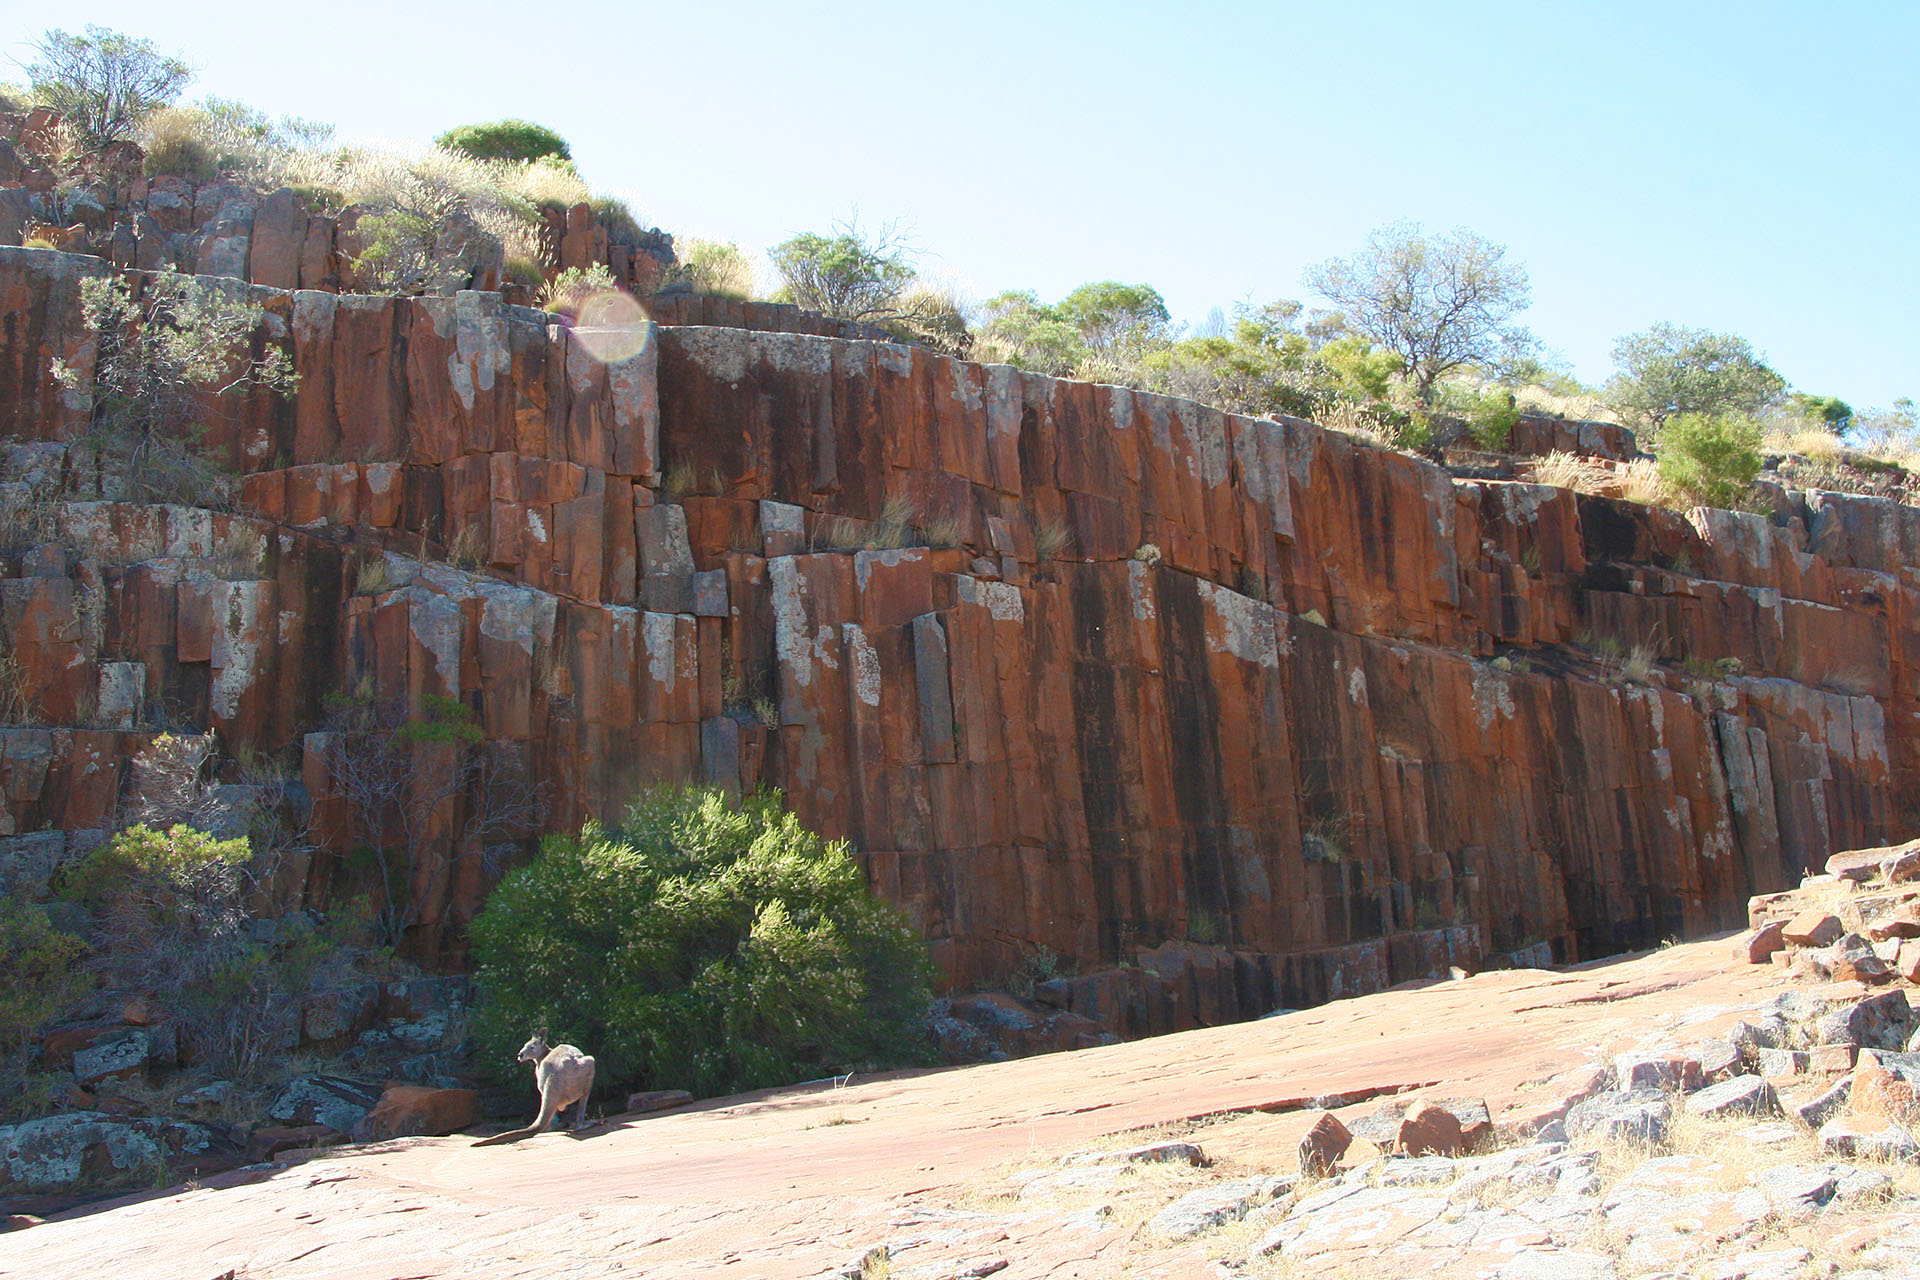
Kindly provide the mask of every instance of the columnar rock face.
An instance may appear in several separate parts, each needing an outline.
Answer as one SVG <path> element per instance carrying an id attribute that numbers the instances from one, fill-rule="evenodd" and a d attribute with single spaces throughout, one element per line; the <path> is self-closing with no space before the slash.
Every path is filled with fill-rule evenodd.
<path id="1" fill-rule="evenodd" d="M 1167 398 L 959 362 L 891 343 L 704 327 L 653 327 L 614 347 L 485 294 L 410 300 L 260 292 L 303 379 L 293 402 L 240 405 L 214 437 L 243 472 L 248 517 L 94 500 L 59 507 L 69 552 L 11 557 L 0 624 L 45 725 L 0 731 L 0 785 L 14 831 L 99 824 L 147 724 L 128 708 L 113 727 L 66 728 L 143 684 L 144 706 L 220 729 L 225 744 L 296 754 L 325 809 L 325 754 L 311 741 L 324 693 L 370 677 L 388 692 L 456 697 L 547 787 L 549 828 L 616 816 L 635 789 L 658 778 L 780 785 L 810 824 L 855 843 L 876 889 L 909 910 L 955 987 L 1004 981 L 1047 949 L 1081 971 L 1037 986 L 1041 998 L 1120 1030 L 1165 1029 L 1375 988 L 1455 964 L 1576 959 L 1740 921 L 1748 896 L 1790 884 L 1837 849 L 1884 843 L 1917 799 L 1913 602 L 1920 512 L 1879 500 L 1807 494 L 1778 517 L 1652 509 L 1529 484 L 1455 482 L 1440 468 L 1295 421 L 1250 420 Z M 83 347 L 53 253 L 0 249 L 0 290 L 17 317 L 0 339 L 11 429 L 46 441 L 73 437 L 85 414 L 33 380 L 36 359 Z M 450 958 L 488 885 L 468 861 L 420 928 L 419 948 Z M 45 445 L 14 449 L 12 502 L 60 458 Z M 323 856 L 290 892 L 324 892 L 331 866 Z"/>

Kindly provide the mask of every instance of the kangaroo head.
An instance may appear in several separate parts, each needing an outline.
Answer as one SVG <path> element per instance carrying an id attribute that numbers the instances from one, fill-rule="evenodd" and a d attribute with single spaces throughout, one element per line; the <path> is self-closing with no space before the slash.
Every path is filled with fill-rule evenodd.
<path id="1" fill-rule="evenodd" d="M 538 1063 L 548 1054 L 548 1048 L 545 1029 L 543 1029 L 534 1033 L 517 1055 L 516 1061 Z"/>

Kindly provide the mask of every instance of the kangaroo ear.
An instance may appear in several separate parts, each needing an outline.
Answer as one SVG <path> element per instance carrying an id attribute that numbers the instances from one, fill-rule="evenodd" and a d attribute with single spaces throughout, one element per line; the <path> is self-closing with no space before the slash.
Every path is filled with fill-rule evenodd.
<path id="1" fill-rule="evenodd" d="M 544 1041 L 547 1035 L 547 1028 L 543 1026 L 534 1032 L 533 1038 Z"/>

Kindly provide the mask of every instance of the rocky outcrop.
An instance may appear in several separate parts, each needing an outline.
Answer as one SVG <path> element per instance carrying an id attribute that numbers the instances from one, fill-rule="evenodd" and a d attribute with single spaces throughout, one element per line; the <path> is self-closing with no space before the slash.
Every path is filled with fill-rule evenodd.
<path id="1" fill-rule="evenodd" d="M 465 700 L 494 744 L 547 786 L 550 828 L 617 813 L 635 788 L 659 778 L 780 786 L 811 825 L 855 842 L 874 887 L 910 912 L 955 988 L 1006 981 L 1046 951 L 1065 960 L 1034 987 L 1041 1003 L 1125 1033 L 1223 1021 L 1462 968 L 1583 958 L 1740 922 L 1749 895 L 1785 886 L 1841 848 L 1881 843 L 1916 797 L 1915 656 L 1905 623 L 1920 558 L 1920 512 L 1880 500 L 1797 494 L 1777 516 L 1653 509 L 1524 483 L 1456 483 L 1440 468 L 1300 422 L 1245 419 L 1179 400 L 960 362 L 888 343 L 698 327 L 638 327 L 612 344 L 484 294 L 404 300 L 258 291 L 303 378 L 294 401 L 243 404 L 212 437 L 240 471 L 250 517 L 128 505 L 101 489 L 54 512 L 67 549 L 10 558 L 5 633 L 45 724 L 0 733 L 0 778 L 15 831 L 88 825 L 108 810 L 142 724 L 71 728 L 88 699 L 130 683 L 236 746 L 304 755 L 303 778 L 326 812 L 325 742 L 310 741 L 325 691 L 357 685 Z M 67 298 L 75 260 L 40 251 L 0 250 L 0 287 L 22 319 L 0 339 L 13 431 L 53 442 L 75 434 L 86 407 L 50 394 L 35 361 L 86 346 Z M 415 949 L 449 961 L 488 884 L 474 861 L 433 887 Z M 16 453 L 15 473 L 60 467 L 39 445 Z M 323 857 L 287 891 L 313 892 L 337 871 Z"/>

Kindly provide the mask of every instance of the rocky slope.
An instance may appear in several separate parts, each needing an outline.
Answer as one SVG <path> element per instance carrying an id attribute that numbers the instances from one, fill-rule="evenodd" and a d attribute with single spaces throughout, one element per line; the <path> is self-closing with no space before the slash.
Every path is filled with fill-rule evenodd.
<path id="1" fill-rule="evenodd" d="M 1908 1276 L 1920 1232 L 1920 1181 L 1911 1134 L 1920 1058 L 1888 1047 L 1912 1038 L 1911 982 L 1860 962 L 1858 978 L 1819 982 L 1819 968 L 1845 956 L 1890 955 L 1901 970 L 1920 886 L 1845 880 L 1846 866 L 1789 902 L 1758 900 L 1751 932 L 1559 971 L 1511 970 L 1432 982 L 1247 1023 L 993 1065 L 831 1082 L 705 1103 L 503 1148 L 472 1149 L 463 1138 L 409 1140 L 279 1161 L 46 1222 L 0 1238 L 0 1271 L 10 1274 L 325 1276 L 598 1275 L 825 1277 L 1222 1276 L 1725 1278 Z M 1822 947 L 1784 943 L 1768 924 L 1783 911 L 1834 937 Z"/>

